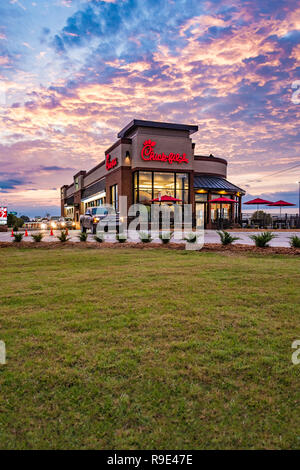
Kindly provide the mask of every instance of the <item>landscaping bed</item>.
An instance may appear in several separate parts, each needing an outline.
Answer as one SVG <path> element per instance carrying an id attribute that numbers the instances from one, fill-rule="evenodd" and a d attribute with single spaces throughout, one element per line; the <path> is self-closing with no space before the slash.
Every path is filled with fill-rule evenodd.
<path id="1" fill-rule="evenodd" d="M 107 248 L 114 249 L 124 249 L 132 248 L 142 250 L 152 249 L 175 250 L 185 250 L 185 243 L 171 243 L 167 244 L 157 243 L 136 243 L 132 242 L 120 243 L 111 243 L 105 242 L 101 243 L 91 242 L 70 242 L 62 243 L 58 241 L 48 242 L 22 242 L 18 243 L 8 242 L 0 242 L 0 248 L 17 248 L 22 249 L 26 248 L 33 249 L 70 249 L 76 248 L 85 249 L 95 249 L 95 250 Z M 261 248 L 254 246 L 238 244 L 224 246 L 216 243 L 217 244 L 205 244 L 201 251 L 243 253 L 253 253 L 265 255 L 281 254 L 285 255 L 300 256 L 300 248 L 284 247 L 271 247 Z"/>

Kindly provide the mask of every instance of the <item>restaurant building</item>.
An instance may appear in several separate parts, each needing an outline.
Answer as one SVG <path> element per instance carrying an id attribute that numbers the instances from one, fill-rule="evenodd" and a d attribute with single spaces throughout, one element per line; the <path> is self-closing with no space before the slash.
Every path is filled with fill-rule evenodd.
<path id="1" fill-rule="evenodd" d="M 105 159 L 89 171 L 81 170 L 76 173 L 72 184 L 61 186 L 61 215 L 74 218 L 79 227 L 79 218 L 88 208 L 108 204 L 112 204 L 118 212 L 120 195 L 127 196 L 128 207 L 135 203 L 151 204 L 153 199 L 168 196 L 178 199 L 177 204 L 192 204 L 194 220 L 199 209 L 204 212 L 205 228 L 216 228 L 220 217 L 229 225 L 234 225 L 239 223 L 241 215 L 241 201 L 245 191 L 231 183 L 227 179 L 227 161 L 222 158 L 217 158 L 212 155 L 207 156 L 195 154 L 195 145 L 192 141 L 191 135 L 198 131 L 198 126 L 138 120 L 133 120 L 119 132 L 117 141 L 105 151 Z M 221 204 L 210 203 L 210 200 L 221 197 L 233 199 L 238 203 Z M 169 207 L 172 211 L 173 204 L 167 203 Z"/>

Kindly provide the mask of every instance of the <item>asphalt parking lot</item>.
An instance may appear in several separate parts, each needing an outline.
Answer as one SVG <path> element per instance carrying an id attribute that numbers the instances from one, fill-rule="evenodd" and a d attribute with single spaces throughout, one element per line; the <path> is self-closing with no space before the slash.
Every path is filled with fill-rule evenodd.
<path id="1" fill-rule="evenodd" d="M 289 247 L 289 238 L 293 235 L 300 236 L 300 232 L 287 231 L 289 232 L 275 232 L 277 237 L 268 244 L 274 247 Z M 233 244 L 241 244 L 254 246 L 254 242 L 248 237 L 251 235 L 260 232 L 243 232 L 240 231 L 236 232 L 230 232 L 232 236 L 235 236 L 241 238 Z M 204 235 L 204 243 L 220 243 L 220 239 L 218 233 L 213 230 L 205 230 Z M 44 237 L 43 241 L 49 242 L 53 241 L 57 241 L 57 237 L 60 233 L 60 231 L 54 231 L 53 237 L 50 235 L 50 231 L 44 231 Z M 7 232 L 0 232 L 0 242 L 12 242 L 13 238 L 11 235 L 11 231 Z M 79 238 L 80 230 L 70 230 L 69 235 L 70 241 L 79 242 Z M 28 231 L 28 237 L 24 237 L 23 241 L 33 242 L 33 241 L 30 235 L 39 231 Z M 139 241 L 134 238 L 133 234 L 128 233 L 128 241 L 135 242 Z M 107 241 L 112 242 L 116 241 L 114 236 L 111 234 L 107 236 Z M 95 242 L 94 237 L 90 232 L 88 235 L 88 241 Z M 153 242 L 160 242 L 159 238 L 153 240 Z M 180 243 L 180 240 L 176 240 L 177 243 Z M 183 239 L 181 242 L 184 243 Z"/>

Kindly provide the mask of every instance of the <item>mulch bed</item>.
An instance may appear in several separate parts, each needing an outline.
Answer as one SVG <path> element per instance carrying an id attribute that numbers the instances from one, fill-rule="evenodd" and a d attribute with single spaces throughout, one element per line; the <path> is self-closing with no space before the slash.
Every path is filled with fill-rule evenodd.
<path id="1" fill-rule="evenodd" d="M 133 243 L 129 242 L 123 243 L 115 243 L 77 242 L 71 242 L 63 243 L 54 241 L 56 242 L 22 242 L 18 243 L 8 242 L 0 242 L 0 248 L 34 248 L 51 250 L 52 249 L 71 249 L 75 248 L 96 249 L 102 249 L 106 248 L 115 249 L 124 249 L 128 248 L 141 249 L 157 249 L 180 250 L 185 250 L 185 244 L 172 243 L 166 245 L 159 243 Z M 239 244 L 224 246 L 217 244 L 205 244 L 201 251 L 208 252 L 221 252 L 225 254 L 244 253 L 249 253 L 267 255 L 279 254 L 296 256 L 300 256 L 300 248 L 277 247 L 259 248 L 255 246 L 251 246 Z"/>

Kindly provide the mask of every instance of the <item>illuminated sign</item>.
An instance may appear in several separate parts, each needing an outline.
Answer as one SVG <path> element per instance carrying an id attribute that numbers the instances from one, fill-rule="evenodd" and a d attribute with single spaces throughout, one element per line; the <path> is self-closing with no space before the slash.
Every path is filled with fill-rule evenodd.
<path id="1" fill-rule="evenodd" d="M 116 166 L 117 166 L 118 162 L 117 158 L 116 158 L 112 160 L 110 160 L 110 155 L 107 155 L 106 158 L 106 169 L 109 170 L 110 170 Z"/>
<path id="2" fill-rule="evenodd" d="M 6 225 L 7 223 L 7 207 L 0 207 L 0 225 Z"/>
<path id="3" fill-rule="evenodd" d="M 176 163 L 179 164 L 185 163 L 189 163 L 189 161 L 186 157 L 186 153 L 181 154 L 177 153 L 170 153 L 167 155 L 164 153 L 154 153 L 153 147 L 154 148 L 156 144 L 156 142 L 149 140 L 148 140 L 144 142 L 142 151 L 141 152 L 141 158 L 145 161 L 156 161 L 167 162 L 170 164 Z"/>

